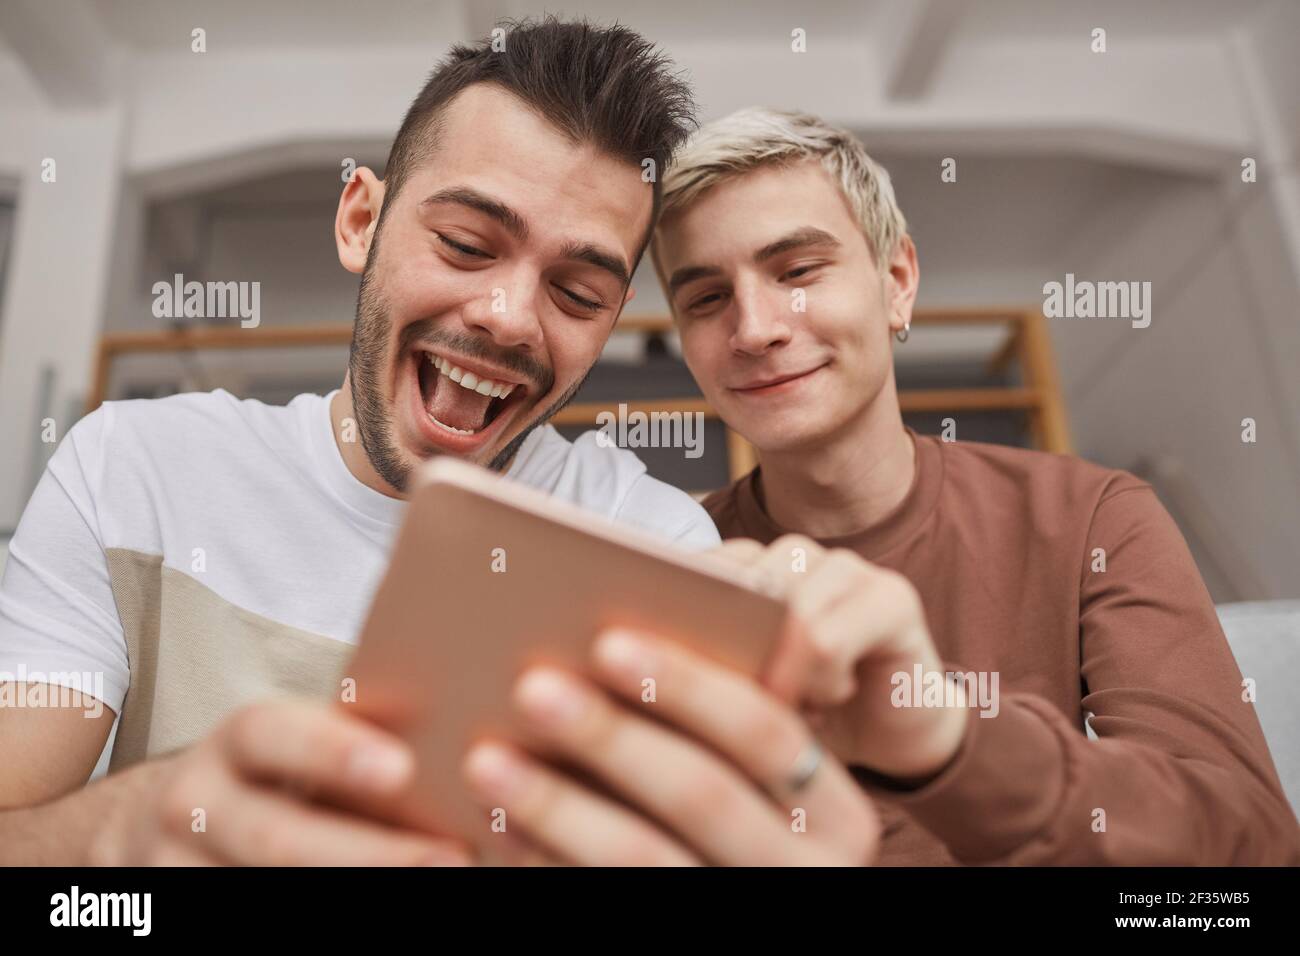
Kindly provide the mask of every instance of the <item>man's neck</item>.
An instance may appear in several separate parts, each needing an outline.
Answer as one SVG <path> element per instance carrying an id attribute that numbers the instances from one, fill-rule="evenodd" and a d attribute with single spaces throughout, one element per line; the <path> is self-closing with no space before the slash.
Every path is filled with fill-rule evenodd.
<path id="1" fill-rule="evenodd" d="M 775 453 L 760 453 L 763 508 L 777 525 L 819 539 L 841 537 L 865 530 L 887 515 L 907 496 L 916 472 L 915 449 L 911 436 L 903 426 L 892 378 L 859 419 L 841 430 L 841 434 L 814 447 Z"/>

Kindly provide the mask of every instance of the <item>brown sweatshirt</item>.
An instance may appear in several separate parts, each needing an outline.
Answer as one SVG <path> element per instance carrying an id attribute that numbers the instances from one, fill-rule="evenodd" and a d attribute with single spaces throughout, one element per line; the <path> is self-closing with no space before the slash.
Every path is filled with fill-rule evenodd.
<path id="1" fill-rule="evenodd" d="M 1130 475 L 1069 457 L 978 443 L 951 443 L 915 433 L 917 474 L 905 499 L 889 515 L 859 534 L 820 541 L 826 547 L 843 547 L 906 576 L 920 592 L 930 632 L 948 672 L 998 672 L 997 716 L 988 717 L 972 706 L 963 743 L 952 763 L 921 788 L 899 793 L 865 776 L 863 786 L 876 799 L 884 827 L 880 865 L 1006 864 L 1123 865 L 1300 864 L 1300 826 L 1282 791 L 1252 703 L 1243 699 L 1243 682 L 1212 603 L 1182 536 L 1148 484 Z M 776 526 L 762 508 L 761 467 L 704 502 L 724 538 L 749 537 L 766 544 L 790 530 Z M 1084 727 L 1089 713 L 1097 740 L 1089 740 Z"/>

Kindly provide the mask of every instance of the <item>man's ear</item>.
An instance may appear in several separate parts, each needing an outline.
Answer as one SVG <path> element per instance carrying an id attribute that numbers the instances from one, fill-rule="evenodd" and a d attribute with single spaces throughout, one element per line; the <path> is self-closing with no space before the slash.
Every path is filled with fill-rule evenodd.
<path id="1" fill-rule="evenodd" d="M 367 167 L 358 167 L 342 193 L 336 215 L 335 229 L 336 243 L 340 262 L 347 271 L 359 274 L 364 270 L 378 222 L 386 185 Z"/>
<path id="2" fill-rule="evenodd" d="M 629 282 L 623 303 L 623 308 L 635 298 L 636 290 Z"/>
<path id="3" fill-rule="evenodd" d="M 889 262 L 885 283 L 886 305 L 888 309 L 890 330 L 898 333 L 910 323 L 914 304 L 919 287 L 919 267 L 914 241 L 905 233 L 898 242 L 894 253 Z"/>

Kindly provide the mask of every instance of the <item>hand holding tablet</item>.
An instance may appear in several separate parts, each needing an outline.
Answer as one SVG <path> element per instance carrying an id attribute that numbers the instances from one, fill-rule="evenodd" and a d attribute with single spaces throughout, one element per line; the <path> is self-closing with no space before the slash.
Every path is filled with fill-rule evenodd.
<path id="1" fill-rule="evenodd" d="M 762 591 L 760 575 L 713 556 L 687 554 L 451 458 L 436 460 L 423 469 L 385 577 L 378 590 L 357 653 L 345 676 L 355 679 L 356 701 L 345 705 L 407 740 L 415 750 L 419 767 L 415 783 L 389 808 L 398 823 L 460 837 L 478 845 L 491 836 L 492 817 L 468 794 L 460 768 L 472 743 L 487 736 L 510 740 L 544 756 L 549 746 L 513 713 L 512 689 L 526 668 L 543 663 L 580 674 L 589 670 L 591 644 L 597 634 L 615 627 L 661 636 L 747 677 L 758 678 L 778 645 L 786 615 L 785 604 Z M 646 674 L 646 692 L 668 692 Z"/>

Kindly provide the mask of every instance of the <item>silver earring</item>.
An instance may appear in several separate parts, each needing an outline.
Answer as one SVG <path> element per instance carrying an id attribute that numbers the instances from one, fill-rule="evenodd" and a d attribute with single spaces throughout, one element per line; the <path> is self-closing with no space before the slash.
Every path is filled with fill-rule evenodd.
<path id="1" fill-rule="evenodd" d="M 901 331 L 896 333 L 896 338 L 900 343 L 904 343 L 908 340 L 910 331 L 910 319 Z"/>

